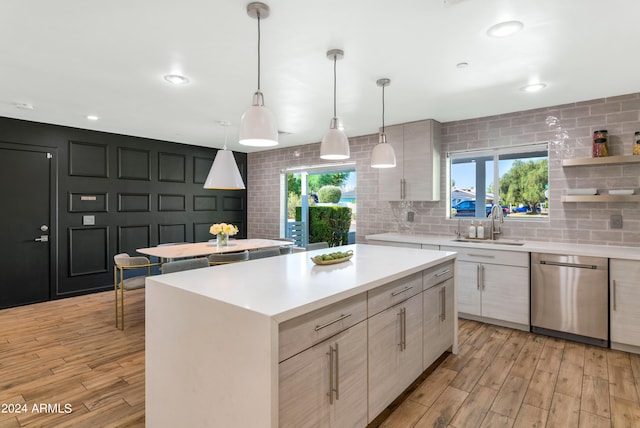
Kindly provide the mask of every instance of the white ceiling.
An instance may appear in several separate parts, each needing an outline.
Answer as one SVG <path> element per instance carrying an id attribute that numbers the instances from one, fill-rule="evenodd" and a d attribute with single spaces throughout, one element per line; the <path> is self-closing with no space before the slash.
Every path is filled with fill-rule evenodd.
<path id="1" fill-rule="evenodd" d="M 376 133 L 381 123 L 381 90 L 374 82 L 383 76 L 393 80 L 386 90 L 386 125 L 428 118 L 446 122 L 631 93 L 640 91 L 640 0 L 434 0 L 267 0 L 272 16 L 262 21 L 262 86 L 266 106 L 275 113 L 281 132 L 280 147 L 318 142 L 329 127 L 333 106 L 333 62 L 326 58 L 327 49 L 342 48 L 346 56 L 337 63 L 338 111 L 348 137 Z M 0 0 L 0 116 L 220 148 L 224 143 L 224 129 L 217 122 L 230 121 L 228 148 L 246 152 L 255 150 L 237 144 L 237 125 L 257 86 L 257 21 L 246 14 L 246 0 L 116 0 L 99 2 L 83 0 Z M 524 30 L 508 38 L 489 38 L 485 32 L 492 24 L 508 20 L 522 20 Z M 177 87 L 163 81 L 163 74 L 181 73 L 192 79 L 189 85 Z M 542 81 L 548 86 L 538 93 L 526 93 L 519 88 L 532 81 Z M 86 120 L 87 113 L 101 117 L 96 123 Z M 15 104 L 32 104 L 33 110 L 18 109 Z M 460 61 L 470 64 L 465 70 L 455 67 Z"/>

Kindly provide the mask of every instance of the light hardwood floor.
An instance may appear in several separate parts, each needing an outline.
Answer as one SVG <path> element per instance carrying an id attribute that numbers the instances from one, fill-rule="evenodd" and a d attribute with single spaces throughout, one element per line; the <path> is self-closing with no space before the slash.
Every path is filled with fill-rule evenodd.
<path id="1" fill-rule="evenodd" d="M 555 427 L 561 428 L 578 427 L 640 427 L 640 355 L 619 352 L 466 320 L 460 320 L 459 327 L 460 354 L 450 356 L 418 387 L 408 397 L 381 426 L 386 427 L 453 427 L 458 428 L 481 427 Z"/>
<path id="2" fill-rule="evenodd" d="M 545 337 L 470 321 L 459 320 L 460 353 L 456 356 L 451 355 L 382 423 L 382 427 L 563 427 L 640 427 L 640 356 Z M 0 405 L 26 405 L 26 413 L 0 413 L 0 428 L 25 426 L 38 427 L 144 427 L 144 289 L 127 293 L 127 326 L 124 332 L 114 328 L 113 292 L 106 292 L 0 311 Z M 34 404 L 59 405 L 62 413 L 34 412 Z M 66 403 L 72 406 L 71 414 L 63 412 Z"/>
<path id="3" fill-rule="evenodd" d="M 0 413 L 0 428 L 25 426 L 34 427 L 61 427 L 72 426 L 97 428 L 108 427 L 144 427 L 144 372 L 145 368 L 144 341 L 144 289 L 125 293 L 126 329 L 122 331 L 116 329 L 113 291 L 8 309 L 0 310 L 0 404 L 5 405 L 26 405 L 26 413 Z M 34 412 L 33 404 L 60 404 L 63 413 Z M 71 413 L 64 413 L 64 406 L 68 402 L 72 407 Z"/>

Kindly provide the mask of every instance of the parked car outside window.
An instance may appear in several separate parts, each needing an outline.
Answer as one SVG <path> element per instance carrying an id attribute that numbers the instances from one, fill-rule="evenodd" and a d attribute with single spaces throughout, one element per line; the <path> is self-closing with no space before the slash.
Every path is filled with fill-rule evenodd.
<path id="1" fill-rule="evenodd" d="M 452 207 L 455 211 L 455 217 L 475 217 L 475 200 L 465 200 L 467 201 L 462 201 Z M 486 204 L 485 209 L 485 214 L 487 217 L 490 215 L 493 204 Z M 509 209 L 506 207 L 501 207 L 502 211 L 505 216 L 509 213 Z"/>

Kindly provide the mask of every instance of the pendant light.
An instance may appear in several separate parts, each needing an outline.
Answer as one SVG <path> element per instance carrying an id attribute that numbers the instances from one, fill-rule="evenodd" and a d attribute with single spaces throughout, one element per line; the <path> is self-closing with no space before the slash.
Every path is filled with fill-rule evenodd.
<path id="1" fill-rule="evenodd" d="M 238 168 L 232 151 L 227 150 L 227 127 L 231 124 L 228 122 L 220 122 L 220 125 L 225 127 L 225 141 L 223 149 L 217 152 L 209 173 L 204 184 L 203 188 L 208 189 L 233 190 L 244 190 L 245 186 Z"/>
<path id="2" fill-rule="evenodd" d="M 247 4 L 247 15 L 258 20 L 258 84 L 257 91 L 254 93 L 252 105 L 246 110 L 241 119 L 239 130 L 239 143 L 243 145 L 250 146 L 263 147 L 274 146 L 278 144 L 278 130 L 275 117 L 269 110 L 264 107 L 264 98 L 260 88 L 260 25 L 261 19 L 265 19 L 269 16 L 270 10 L 266 4 L 258 2 Z"/>
<path id="3" fill-rule="evenodd" d="M 342 130 L 342 126 L 336 114 L 336 64 L 338 59 L 342 59 L 344 55 L 343 51 L 339 49 L 332 49 L 327 52 L 327 58 L 332 59 L 334 63 L 333 117 L 330 123 L 330 128 L 321 141 L 320 154 L 320 158 L 330 160 L 340 160 L 350 158 L 350 151 L 348 139 Z"/>
<path id="4" fill-rule="evenodd" d="M 391 168 L 396 166 L 396 158 L 393 146 L 386 141 L 385 127 L 384 122 L 385 104 L 384 91 L 385 87 L 389 85 L 391 81 L 387 78 L 383 78 L 376 81 L 378 86 L 382 87 L 382 127 L 379 136 L 379 142 L 373 149 L 371 157 L 371 167 L 376 168 Z"/>

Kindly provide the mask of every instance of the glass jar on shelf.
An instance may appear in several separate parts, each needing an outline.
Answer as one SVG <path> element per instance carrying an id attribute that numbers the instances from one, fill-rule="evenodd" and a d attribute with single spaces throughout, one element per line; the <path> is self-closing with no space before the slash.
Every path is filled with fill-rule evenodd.
<path id="1" fill-rule="evenodd" d="M 592 157 L 604 157 L 608 156 L 608 148 L 607 141 L 608 137 L 607 134 L 608 130 L 600 130 L 598 131 L 594 131 L 593 136 Z"/>

